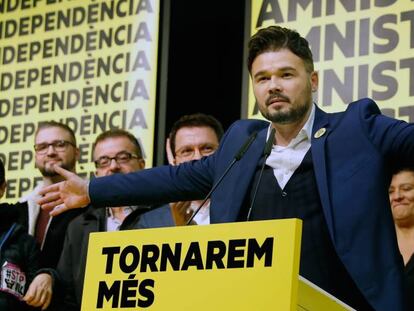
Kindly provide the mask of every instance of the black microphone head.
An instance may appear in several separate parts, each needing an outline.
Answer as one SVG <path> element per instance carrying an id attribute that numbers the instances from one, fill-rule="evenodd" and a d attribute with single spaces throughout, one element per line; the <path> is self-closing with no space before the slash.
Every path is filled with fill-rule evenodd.
<path id="1" fill-rule="evenodd" d="M 269 137 L 265 145 L 264 151 L 263 153 L 265 157 L 268 157 L 270 155 L 272 148 L 274 140 L 275 132 L 276 131 L 273 127 L 270 133 Z"/>

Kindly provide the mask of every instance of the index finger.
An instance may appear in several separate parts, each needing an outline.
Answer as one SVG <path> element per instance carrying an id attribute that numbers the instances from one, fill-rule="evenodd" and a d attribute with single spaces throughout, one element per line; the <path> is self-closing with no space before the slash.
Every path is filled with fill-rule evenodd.
<path id="1" fill-rule="evenodd" d="M 51 302 L 51 297 L 52 299 L 51 295 L 47 294 L 45 302 L 44 302 L 42 307 L 41 310 L 46 310 L 50 304 Z"/>
<path id="2" fill-rule="evenodd" d="M 29 287 L 28 291 L 27 292 L 23 298 L 21 299 L 24 301 L 28 303 L 29 304 L 34 299 L 34 295 L 32 287 Z"/>
<path id="3" fill-rule="evenodd" d="M 53 167 L 56 173 L 57 173 L 66 179 L 69 179 L 71 176 L 76 175 L 76 174 L 61 167 L 57 165 L 54 165 Z"/>
<path id="4" fill-rule="evenodd" d="M 36 286 L 31 284 L 26 294 L 22 299 L 29 305 L 32 306 L 37 306 L 39 298 L 38 297 L 39 295 L 38 290 Z"/>
<path id="5" fill-rule="evenodd" d="M 191 201 L 181 201 L 174 203 L 170 205 L 171 209 L 175 212 L 178 212 L 182 214 L 186 214 L 189 207 L 190 207 L 191 203 Z"/>

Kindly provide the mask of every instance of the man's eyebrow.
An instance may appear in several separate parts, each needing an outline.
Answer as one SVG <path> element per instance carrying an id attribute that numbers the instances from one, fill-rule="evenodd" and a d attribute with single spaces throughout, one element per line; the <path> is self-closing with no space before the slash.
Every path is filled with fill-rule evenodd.
<path id="1" fill-rule="evenodd" d="M 410 186 L 414 186 L 414 184 L 409 182 L 405 182 L 407 183 L 403 183 L 398 186 L 405 186 L 409 185 Z"/>
<path id="2" fill-rule="evenodd" d="M 179 150 L 185 148 L 191 148 L 196 147 L 196 145 L 190 144 L 187 144 L 183 145 L 176 149 Z"/>
<path id="3" fill-rule="evenodd" d="M 265 74 L 267 71 L 265 70 L 263 70 L 258 72 L 252 77 L 255 78 L 256 78 L 260 76 Z"/>
<path id="4" fill-rule="evenodd" d="M 286 67 L 281 67 L 276 69 L 276 72 L 292 71 L 296 71 L 298 70 L 294 67 L 290 66 L 284 66 Z M 252 77 L 255 78 L 256 78 L 263 75 L 265 75 L 271 70 L 265 69 L 260 71 L 259 71 Z"/>

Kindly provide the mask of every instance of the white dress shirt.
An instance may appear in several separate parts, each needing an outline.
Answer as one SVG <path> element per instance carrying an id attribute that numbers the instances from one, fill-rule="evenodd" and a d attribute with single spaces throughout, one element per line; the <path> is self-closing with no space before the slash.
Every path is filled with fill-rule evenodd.
<path id="1" fill-rule="evenodd" d="M 311 137 L 315 114 L 315 107 L 313 103 L 311 112 L 306 122 L 295 138 L 293 138 L 287 146 L 281 146 L 277 145 L 273 145 L 271 153 L 266 161 L 267 165 L 273 168 L 273 172 L 281 189 L 283 190 L 295 171 L 301 163 L 311 145 Z M 269 126 L 267 137 L 269 136 L 271 130 L 271 126 Z"/>
<path id="2" fill-rule="evenodd" d="M 199 225 L 205 225 L 210 224 L 209 209 L 210 211 L 210 201 L 209 199 L 199 211 L 196 215 L 193 220 Z M 190 208 L 193 212 L 197 209 L 202 201 L 192 201 Z"/>
<path id="3" fill-rule="evenodd" d="M 116 231 L 118 231 L 123 222 L 123 221 L 115 217 L 113 213 L 111 208 L 107 207 L 109 208 L 106 208 L 107 215 L 106 226 L 107 232 Z M 125 217 L 126 217 L 134 211 L 138 207 L 134 206 L 131 206 L 127 207 L 122 207 L 122 210 Z"/>

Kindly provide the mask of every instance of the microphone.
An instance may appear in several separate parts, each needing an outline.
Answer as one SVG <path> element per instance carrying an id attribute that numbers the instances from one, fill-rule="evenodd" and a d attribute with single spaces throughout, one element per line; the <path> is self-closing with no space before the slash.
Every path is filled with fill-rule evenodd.
<path id="1" fill-rule="evenodd" d="M 261 168 L 257 183 L 254 192 L 250 206 L 248 211 L 247 218 L 246 220 L 249 221 L 256 197 L 259 187 L 262 176 L 267 158 L 268 158 L 271 152 L 273 144 L 275 134 L 275 130 L 276 129 L 272 128 L 268 139 L 265 145 L 263 154 L 264 158 Z"/>
<path id="2" fill-rule="evenodd" d="M 186 225 L 189 225 L 194 218 L 207 201 L 218 186 L 233 166 L 234 164 L 242 158 L 249 148 L 252 143 L 255 139 L 257 135 L 257 131 L 254 131 L 248 138 L 238 151 L 233 158 L 233 159 L 227 168 L 218 180 L 213 186 L 205 198 L 197 208 L 194 212 L 193 214 L 187 222 Z"/>

